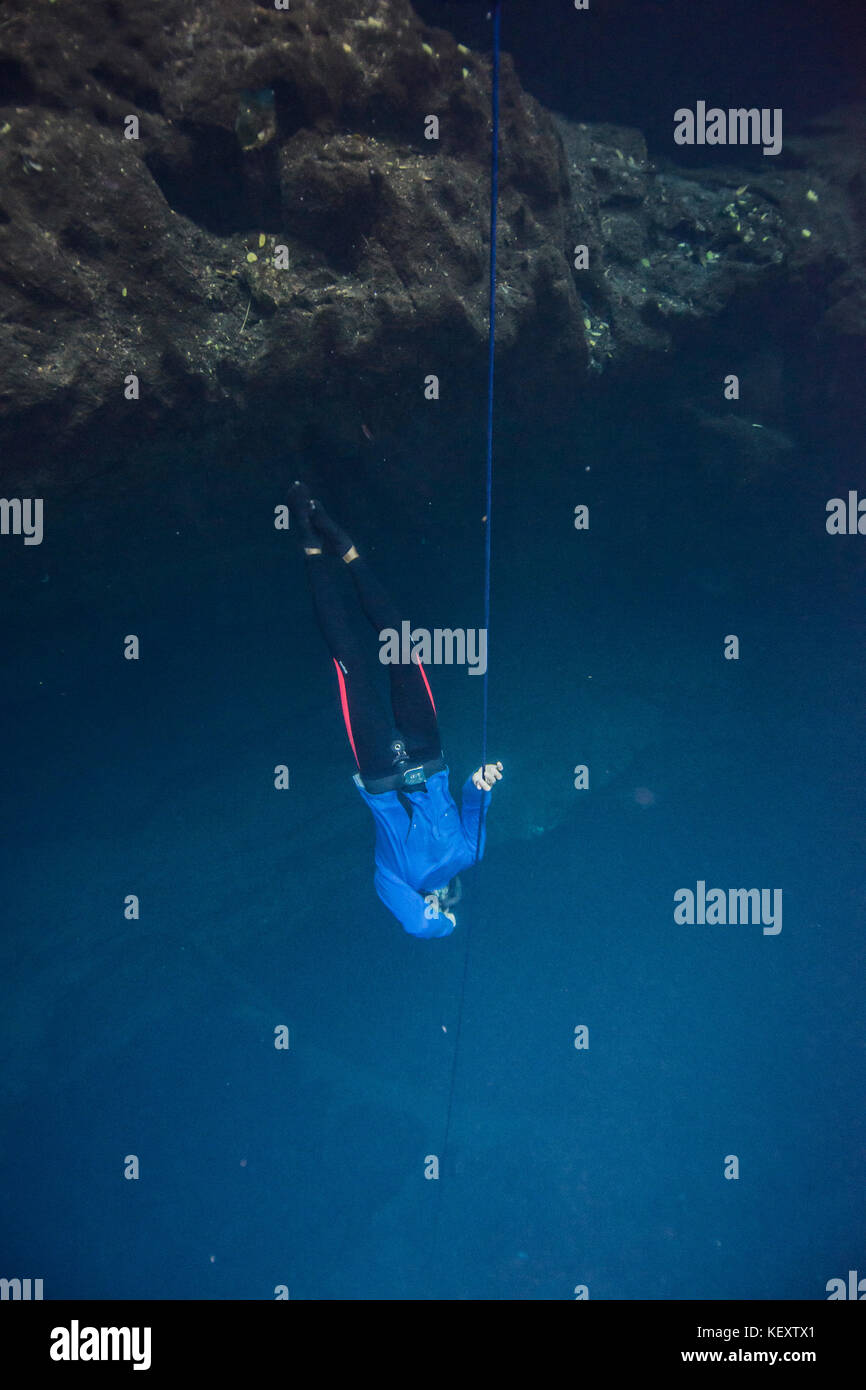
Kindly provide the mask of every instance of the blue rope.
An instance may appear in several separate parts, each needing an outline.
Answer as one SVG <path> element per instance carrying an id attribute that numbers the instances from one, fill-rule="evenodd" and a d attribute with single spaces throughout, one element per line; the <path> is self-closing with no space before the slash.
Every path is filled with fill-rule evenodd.
<path id="1" fill-rule="evenodd" d="M 489 317 L 487 422 L 486 453 L 486 493 L 484 615 L 484 629 L 487 634 L 487 648 L 488 658 L 483 678 L 482 697 L 482 769 L 486 768 L 487 758 L 489 643 L 490 605 L 493 445 L 495 317 L 498 187 L 499 71 L 500 25 L 500 2 L 495 0 L 493 19 L 494 31 L 492 87 L 492 130 L 490 220 Z M 476 856 L 477 863 L 482 823 L 480 817 Z"/>
<path id="2" fill-rule="evenodd" d="M 497 216 L 498 196 L 499 70 L 500 48 L 500 0 L 494 0 L 493 13 L 492 122 L 490 219 L 489 322 L 487 414 L 486 458 L 486 511 L 484 565 L 484 629 L 488 634 L 488 660 L 483 678 L 482 693 L 482 771 L 486 767 L 487 753 L 489 646 L 493 448 L 494 362 Z M 467 925 L 464 958 L 451 1071 L 441 1166 L 444 1171 L 448 1147 L 468 969 L 470 931 Z M 436 1205 L 435 1225 L 431 1250 L 435 1261 L 439 1227 L 441 1197 Z M 483 824 L 483 814 L 479 814 L 475 861 L 478 862 Z"/>

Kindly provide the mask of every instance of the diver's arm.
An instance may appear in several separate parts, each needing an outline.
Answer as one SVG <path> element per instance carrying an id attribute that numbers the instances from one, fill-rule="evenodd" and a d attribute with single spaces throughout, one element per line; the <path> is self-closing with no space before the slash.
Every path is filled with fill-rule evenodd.
<path id="1" fill-rule="evenodd" d="M 400 922 L 406 932 L 420 938 L 435 938 L 447 936 L 454 930 L 456 920 L 453 913 L 439 911 L 438 915 L 427 917 L 425 899 L 407 884 L 389 872 L 380 868 L 376 872 L 374 881 L 377 894 L 388 909 Z"/>

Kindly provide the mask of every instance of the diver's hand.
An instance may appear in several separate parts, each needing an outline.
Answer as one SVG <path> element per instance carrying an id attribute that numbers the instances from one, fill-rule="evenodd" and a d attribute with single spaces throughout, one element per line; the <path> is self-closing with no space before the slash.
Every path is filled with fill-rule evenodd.
<path id="1" fill-rule="evenodd" d="M 487 791 L 491 790 L 494 783 L 502 778 L 502 762 L 489 763 L 472 774 L 472 781 L 477 789 Z"/>

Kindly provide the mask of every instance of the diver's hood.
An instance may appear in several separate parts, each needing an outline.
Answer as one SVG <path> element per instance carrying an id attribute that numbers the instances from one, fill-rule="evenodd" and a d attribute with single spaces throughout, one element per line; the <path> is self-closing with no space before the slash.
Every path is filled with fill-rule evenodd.
<path id="1" fill-rule="evenodd" d="M 462 887 L 459 875 L 454 877 L 446 887 L 435 890 L 436 894 L 439 899 L 441 908 L 449 910 L 458 904 L 462 897 Z"/>

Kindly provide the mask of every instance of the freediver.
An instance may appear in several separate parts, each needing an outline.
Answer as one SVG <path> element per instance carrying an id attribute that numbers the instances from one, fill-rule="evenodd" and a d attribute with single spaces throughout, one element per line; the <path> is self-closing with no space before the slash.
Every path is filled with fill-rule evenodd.
<path id="1" fill-rule="evenodd" d="M 463 785 L 460 812 L 451 796 L 433 699 L 425 670 L 414 654 L 410 663 L 390 663 L 390 714 L 368 669 L 365 648 L 352 626 L 344 603 L 338 561 L 346 564 L 362 611 L 378 636 L 385 628 L 400 629 L 402 614 L 344 531 L 337 525 L 300 480 L 289 489 L 289 506 L 300 534 L 316 618 L 335 665 L 344 722 L 358 769 L 353 781 L 373 814 L 376 830 L 374 886 L 382 902 L 412 936 L 427 938 L 450 936 L 456 925 L 455 907 L 461 897 L 460 873 L 483 856 L 486 818 L 492 786 L 502 778 L 502 762 L 489 763 L 472 774 Z"/>

